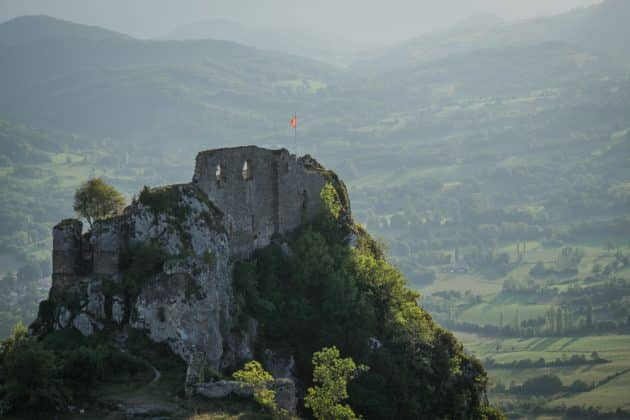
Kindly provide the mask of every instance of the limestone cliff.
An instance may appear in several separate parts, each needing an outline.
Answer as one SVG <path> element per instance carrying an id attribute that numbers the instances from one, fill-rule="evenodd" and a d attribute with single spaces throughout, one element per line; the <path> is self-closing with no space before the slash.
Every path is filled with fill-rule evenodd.
<path id="1" fill-rule="evenodd" d="M 345 187 L 337 178 L 309 157 L 296 158 L 285 150 L 268 150 L 252 146 L 206 151 L 198 154 L 192 183 L 144 190 L 121 215 L 96 222 L 92 230 L 85 233 L 79 220 L 64 220 L 53 229 L 53 282 L 48 301 L 42 302 L 37 320 L 30 326 L 34 334 L 43 335 L 51 331 L 73 326 L 86 336 L 103 329 L 123 329 L 127 326 L 145 330 L 152 341 L 168 343 L 172 350 L 189 364 L 189 383 L 198 382 L 202 365 L 218 369 L 233 366 L 242 360 L 252 358 L 257 322 L 250 317 L 245 328 L 234 320 L 232 273 L 234 261 L 248 257 L 256 249 L 269 245 L 276 236 L 289 232 L 317 216 L 321 206 L 320 191 L 330 181 L 346 198 Z M 349 202 L 344 209 L 349 217 Z"/>

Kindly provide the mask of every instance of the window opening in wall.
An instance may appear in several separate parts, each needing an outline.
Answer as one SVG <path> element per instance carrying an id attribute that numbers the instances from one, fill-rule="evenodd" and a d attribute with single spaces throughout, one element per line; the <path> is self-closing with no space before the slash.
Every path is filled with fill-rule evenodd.
<path id="1" fill-rule="evenodd" d="M 248 160 L 246 160 L 243 165 L 242 170 L 242 179 L 246 181 L 252 179 L 253 177 L 252 173 L 251 162 Z"/>
<path id="2" fill-rule="evenodd" d="M 215 175 L 215 177 L 217 184 L 221 185 L 224 181 L 224 177 L 222 165 L 220 164 L 218 164 L 216 168 Z"/>

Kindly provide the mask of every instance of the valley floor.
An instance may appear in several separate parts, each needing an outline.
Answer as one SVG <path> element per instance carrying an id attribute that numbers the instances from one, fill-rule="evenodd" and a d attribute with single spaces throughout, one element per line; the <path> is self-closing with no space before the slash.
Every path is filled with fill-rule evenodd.
<path id="1" fill-rule="evenodd" d="M 475 334 L 456 332 L 456 336 L 461 340 L 467 350 L 482 360 L 490 357 L 498 362 L 503 363 L 527 359 L 537 359 L 554 360 L 558 358 L 569 358 L 575 355 L 590 356 L 595 349 L 602 359 L 610 360 L 609 363 L 553 367 L 527 368 L 487 368 L 494 386 L 499 384 L 510 387 L 521 384 L 526 380 L 546 374 L 556 374 L 566 386 L 580 380 L 594 388 L 583 392 L 563 392 L 537 400 L 543 409 L 555 409 L 563 407 L 594 407 L 601 411 L 612 412 L 618 409 L 630 410 L 630 398 L 627 393 L 630 386 L 630 335 L 620 335 L 616 334 L 596 336 L 580 337 L 505 339 L 486 337 Z M 510 403 L 527 401 L 527 399 L 509 392 L 490 392 L 491 401 L 499 405 Z"/>
<path id="2" fill-rule="evenodd" d="M 489 398 L 491 402 L 504 409 L 511 418 L 593 418 L 630 418 L 630 331 L 628 323 L 628 311 L 630 270 L 622 262 L 628 252 L 627 245 L 612 251 L 597 242 L 564 244 L 565 251 L 528 241 L 526 255 L 502 276 L 491 276 L 481 270 L 472 270 L 460 273 L 445 272 L 436 267 L 436 281 L 422 289 L 422 304 L 462 342 L 466 351 L 483 361 L 491 379 Z M 532 269 L 537 261 L 542 261 L 548 267 L 558 266 L 559 257 L 569 248 L 578 250 L 571 275 L 545 274 L 541 276 L 532 275 Z M 545 386 L 541 378 L 556 383 L 556 388 L 544 391 L 535 388 Z M 608 275 L 599 275 L 599 270 L 608 265 Z"/>

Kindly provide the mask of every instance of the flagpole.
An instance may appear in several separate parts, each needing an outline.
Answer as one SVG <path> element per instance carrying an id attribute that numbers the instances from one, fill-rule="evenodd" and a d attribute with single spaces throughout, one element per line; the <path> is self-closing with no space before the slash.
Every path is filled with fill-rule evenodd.
<path id="1" fill-rule="evenodd" d="M 297 145 L 297 116 L 295 112 L 294 113 L 294 118 L 295 122 L 294 129 L 294 145 L 296 153 L 296 158 L 300 157 L 299 156 Z"/>

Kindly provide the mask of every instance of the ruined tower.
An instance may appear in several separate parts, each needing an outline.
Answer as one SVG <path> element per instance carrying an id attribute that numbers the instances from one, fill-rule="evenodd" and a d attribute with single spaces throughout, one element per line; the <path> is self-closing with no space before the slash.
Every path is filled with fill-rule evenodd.
<path id="1" fill-rule="evenodd" d="M 53 284 L 48 301 L 41 303 L 38 318 L 30 328 L 36 334 L 43 335 L 49 331 L 73 326 L 86 335 L 109 326 L 128 326 L 146 331 L 148 336 L 156 342 L 165 342 L 190 365 L 209 364 L 217 368 L 229 366 L 239 360 L 251 358 L 256 334 L 256 321 L 250 318 L 245 327 L 235 328 L 232 277 L 233 261 L 250 256 L 252 252 L 315 218 L 322 208 L 320 192 L 330 182 L 345 200 L 346 214 L 350 215 L 345 188 L 335 175 L 307 156 L 299 158 L 285 150 L 272 150 L 249 146 L 205 151 L 198 154 L 192 183 L 147 189 L 120 215 L 96 222 L 90 232 L 82 233 L 82 222 L 72 219 L 61 222 L 53 229 Z M 133 259 L 138 247 L 158 248 L 164 257 L 162 268 L 142 280 L 142 288 L 133 296 L 128 294 L 126 264 Z"/>
<path id="2" fill-rule="evenodd" d="M 236 255 L 246 255 L 255 249 L 269 244 L 273 235 L 286 233 L 315 217 L 320 209 L 320 191 L 327 181 L 322 168 L 309 158 L 297 159 L 286 150 L 270 150 L 249 146 L 206 151 L 198 154 L 193 181 L 226 216 L 226 227 L 229 233 L 232 251 Z"/>

